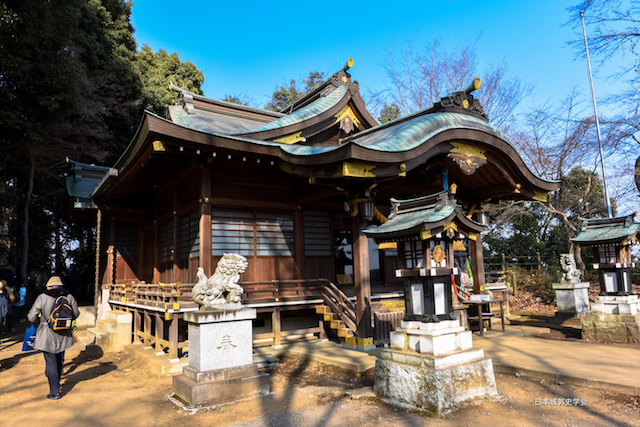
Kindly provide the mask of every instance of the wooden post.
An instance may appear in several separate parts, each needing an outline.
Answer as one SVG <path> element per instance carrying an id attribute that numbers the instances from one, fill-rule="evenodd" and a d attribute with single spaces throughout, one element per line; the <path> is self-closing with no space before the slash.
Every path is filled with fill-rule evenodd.
<path id="1" fill-rule="evenodd" d="M 272 314 L 272 331 L 274 335 L 273 344 L 274 348 L 282 348 L 281 341 L 281 315 L 279 307 L 274 307 Z"/>
<path id="2" fill-rule="evenodd" d="M 359 217 L 354 217 L 352 223 L 353 243 L 354 279 L 356 294 L 357 345 L 361 346 L 365 346 L 369 345 L 373 345 L 373 332 L 371 324 L 372 320 L 371 309 L 371 287 L 369 265 L 369 260 L 368 241 L 367 237 L 362 231 L 366 226 L 365 222 L 361 221 Z"/>
<path id="3" fill-rule="evenodd" d="M 503 273 L 503 275 L 506 270 L 506 260 L 505 255 L 503 252 L 501 255 L 501 270 Z"/>
<path id="4" fill-rule="evenodd" d="M 538 273 L 542 272 L 541 271 L 541 257 L 540 252 L 537 252 L 537 263 Z"/>
<path id="5" fill-rule="evenodd" d="M 177 315 L 171 312 L 170 317 L 171 322 L 169 328 L 169 356 L 170 360 L 174 360 L 178 359 L 178 328 L 179 320 Z"/>
<path id="6" fill-rule="evenodd" d="M 152 283 L 156 284 L 159 283 L 160 279 L 159 263 L 160 263 L 159 233 L 157 221 L 157 213 L 155 216 L 153 229 L 154 237 L 154 255 L 153 259 L 154 259 L 153 263 L 154 265 L 153 270 L 153 274 Z"/>
<path id="7" fill-rule="evenodd" d="M 173 251 L 172 255 L 173 263 L 173 282 L 180 282 L 181 278 L 180 277 L 181 244 L 180 237 L 180 219 L 177 213 L 179 208 L 178 189 L 177 183 L 174 187 L 174 209 L 173 213 L 174 217 L 173 226 Z"/>
<path id="8" fill-rule="evenodd" d="M 143 339 L 142 341 L 145 346 L 146 347 L 151 345 L 151 318 L 148 312 L 144 310 L 144 313 Z"/>
<path id="9" fill-rule="evenodd" d="M 199 234 L 200 244 L 200 249 L 199 264 L 204 270 L 208 278 L 212 273 L 212 254 L 211 217 L 211 207 L 210 203 L 211 195 L 211 176 L 210 169 L 202 167 L 201 172 L 200 199 L 201 201 L 200 208 Z"/>
<path id="10" fill-rule="evenodd" d="M 133 341 L 134 343 L 138 342 L 142 342 L 143 344 L 143 341 L 140 336 L 141 322 L 141 314 L 137 308 L 133 308 Z"/>
<path id="11" fill-rule="evenodd" d="M 514 297 L 518 298 L 517 297 L 518 295 L 517 290 L 516 273 L 514 272 L 512 272 L 512 279 L 513 293 Z"/>
<path id="12" fill-rule="evenodd" d="M 162 319 L 159 313 L 155 313 L 154 317 L 155 329 L 155 347 L 156 355 L 164 354 L 163 348 L 161 342 L 164 338 L 164 324 Z"/>
<path id="13" fill-rule="evenodd" d="M 478 294 L 481 293 L 481 289 L 485 284 L 485 272 L 483 256 L 482 242 L 482 238 L 480 233 L 478 233 L 475 241 L 471 241 L 473 246 L 472 257 L 473 269 L 474 269 L 473 273 L 474 293 Z"/>
<path id="14" fill-rule="evenodd" d="M 296 278 L 305 278 L 305 261 L 304 238 L 304 218 L 302 209 L 298 208 L 295 212 L 294 217 L 294 229 L 295 237 L 294 239 L 295 251 Z"/>

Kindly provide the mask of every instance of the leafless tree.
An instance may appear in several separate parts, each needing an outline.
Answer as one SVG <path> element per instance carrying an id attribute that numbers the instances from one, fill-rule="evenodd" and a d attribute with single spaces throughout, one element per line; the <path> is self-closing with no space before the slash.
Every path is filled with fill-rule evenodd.
<path id="1" fill-rule="evenodd" d="M 415 46 L 415 41 L 410 44 L 408 50 L 401 52 L 397 58 L 390 50 L 388 61 L 384 64 L 388 80 L 385 90 L 374 95 L 374 103 L 390 105 L 395 104 L 399 107 L 401 115 L 406 115 L 425 108 L 440 100 L 442 96 L 464 89 L 478 73 L 479 63 L 476 51 L 478 39 L 446 49 L 440 39 L 433 39 L 421 49 Z M 476 94 L 482 103 L 493 124 L 503 129 L 511 125 L 513 111 L 524 97 L 530 93 L 533 87 L 510 75 L 506 64 L 503 60 L 489 64 L 484 72 L 479 74 L 483 84 Z"/>
<path id="2" fill-rule="evenodd" d="M 624 189 L 623 196 L 628 196 L 631 182 L 628 178 L 635 175 L 637 189 L 640 190 L 640 171 L 633 166 L 634 159 L 628 158 L 632 152 L 637 156 L 640 137 L 640 0 L 586 0 L 568 9 L 571 16 L 569 23 L 576 29 L 576 38 L 568 43 L 575 48 L 579 57 L 584 57 L 584 52 L 581 28 L 581 12 L 583 13 L 588 36 L 589 49 L 592 56 L 601 66 L 595 69 L 602 74 L 605 65 L 616 59 L 621 65 L 607 77 L 624 82 L 627 87 L 618 93 L 608 94 L 603 101 L 619 113 L 615 116 L 601 120 L 606 130 L 607 139 L 612 146 L 626 161 L 615 163 L 615 175 L 622 176 L 627 178 L 620 188 Z M 640 164 L 640 156 L 635 163 Z"/>

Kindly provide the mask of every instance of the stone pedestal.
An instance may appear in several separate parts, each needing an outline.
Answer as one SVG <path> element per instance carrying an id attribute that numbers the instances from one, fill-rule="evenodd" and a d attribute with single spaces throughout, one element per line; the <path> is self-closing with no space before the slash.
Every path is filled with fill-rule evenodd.
<path id="1" fill-rule="evenodd" d="M 213 406 L 268 394 L 270 390 L 269 378 L 268 374 L 260 372 L 253 363 L 252 330 L 252 321 L 256 316 L 256 309 L 218 310 L 209 310 L 185 313 L 184 318 L 188 322 L 189 346 L 189 366 L 184 368 L 183 374 L 173 378 L 173 393 L 189 407 Z"/>
<path id="2" fill-rule="evenodd" d="M 470 398 L 497 395 L 493 367 L 490 359 L 485 359 L 483 349 L 473 349 L 471 331 L 465 331 L 456 319 L 437 323 L 403 322 L 401 328 L 391 334 L 391 349 L 383 350 L 381 358 L 376 361 L 374 389 L 378 396 L 410 406 L 422 411 L 442 411 Z"/>
<path id="3" fill-rule="evenodd" d="M 589 282 L 574 282 L 572 283 L 555 283 L 552 286 L 556 293 L 556 299 L 558 310 L 559 312 L 580 314 L 590 312 L 588 295 L 588 291 L 590 284 Z"/>
<path id="4" fill-rule="evenodd" d="M 616 343 L 640 343 L 640 301 L 637 295 L 625 296 L 607 296 L 601 295 L 596 302 L 592 303 L 592 314 L 587 315 L 582 322 L 582 338 L 596 341 Z"/>

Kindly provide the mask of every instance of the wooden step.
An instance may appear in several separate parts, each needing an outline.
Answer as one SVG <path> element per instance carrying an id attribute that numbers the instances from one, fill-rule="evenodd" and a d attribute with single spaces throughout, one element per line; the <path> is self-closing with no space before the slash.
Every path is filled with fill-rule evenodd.
<path id="1" fill-rule="evenodd" d="M 316 306 L 316 314 L 324 314 L 328 313 L 328 307 L 326 306 Z"/>
<path id="2" fill-rule="evenodd" d="M 337 332 L 338 336 L 343 338 L 352 337 L 354 336 L 353 332 L 350 330 L 345 328 L 341 328 L 337 330 Z"/>

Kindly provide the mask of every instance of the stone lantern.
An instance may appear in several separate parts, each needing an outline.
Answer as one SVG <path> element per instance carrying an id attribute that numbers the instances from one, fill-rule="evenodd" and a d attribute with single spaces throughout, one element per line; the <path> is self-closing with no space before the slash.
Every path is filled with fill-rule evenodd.
<path id="1" fill-rule="evenodd" d="M 403 267 L 396 270 L 396 276 L 404 279 L 406 315 L 399 328 L 391 333 L 390 348 L 384 350 L 376 363 L 374 390 L 378 396 L 423 410 L 442 410 L 469 398 L 496 394 L 495 381 L 491 360 L 484 358 L 483 349 L 473 349 L 471 331 L 466 331 L 453 314 L 452 293 L 452 274 L 455 270 L 453 261 L 455 241 L 476 239 L 485 226 L 468 218 L 447 192 L 443 191 L 434 195 L 408 200 L 392 200 L 393 210 L 388 221 L 375 229 L 365 230 L 366 236 L 374 238 L 378 242 L 396 242 Z"/>

